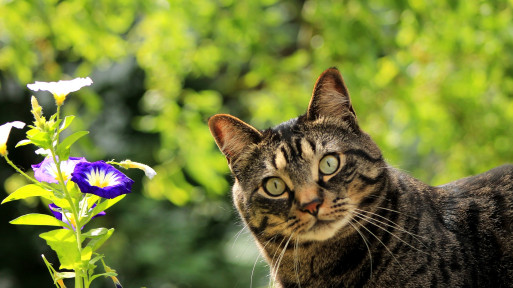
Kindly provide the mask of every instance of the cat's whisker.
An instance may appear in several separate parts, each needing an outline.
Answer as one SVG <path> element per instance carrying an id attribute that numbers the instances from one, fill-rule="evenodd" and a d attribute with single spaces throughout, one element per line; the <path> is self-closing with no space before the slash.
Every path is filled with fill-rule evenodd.
<path id="1" fill-rule="evenodd" d="M 396 210 L 384 207 L 382 207 L 379 206 L 375 208 L 378 209 L 385 210 L 395 213 L 400 214 L 413 219 L 418 220 L 418 218 L 414 216 L 401 212 Z M 384 199 L 388 201 L 390 200 Z"/>
<path id="2" fill-rule="evenodd" d="M 294 251 L 294 269 L 296 276 L 297 281 L 299 288 L 301 288 L 301 286 L 299 274 L 299 239 L 297 236 L 295 240 Z"/>
<path id="3" fill-rule="evenodd" d="M 358 225 L 363 228 L 379 242 L 380 242 L 387 251 L 392 257 L 397 264 L 398 264 L 401 269 L 402 270 L 406 272 L 405 268 L 404 268 L 392 252 L 387 246 L 385 243 L 383 243 L 381 239 L 366 227 L 360 223 L 360 222 L 353 218 Z"/>
<path id="4" fill-rule="evenodd" d="M 273 270 L 274 272 L 274 276 L 273 274 L 272 278 L 276 283 L 276 280 L 280 266 L 287 248 L 290 242 L 294 235 L 294 233 L 293 231 L 288 239 L 283 248 L 277 260 L 277 262 Z M 280 245 L 281 247 L 281 244 Z"/>
<path id="5" fill-rule="evenodd" d="M 253 278 L 256 267 L 257 262 L 258 264 L 258 260 L 260 257 L 260 252 L 257 256 L 252 269 L 250 283 L 250 288 L 252 287 L 253 282 Z M 276 237 L 276 235 L 267 241 L 266 242 L 263 247 L 265 249 L 269 243 L 271 243 Z"/>
<path id="6" fill-rule="evenodd" d="M 278 246 L 272 258 L 271 263 L 274 263 L 274 258 L 275 260 L 276 255 L 279 251 L 279 249 L 284 241 L 285 241 L 285 239 L 287 238 L 283 237 L 279 244 L 278 245 Z M 272 237 L 275 238 L 277 237 Z"/>
<path id="7" fill-rule="evenodd" d="M 248 228 L 246 224 L 244 224 L 244 226 L 234 235 L 234 239 L 232 243 L 232 248 L 233 248 L 238 239 L 247 228 Z"/>
<path id="8" fill-rule="evenodd" d="M 419 252 L 426 254 L 429 254 L 413 246 L 395 234 L 389 231 L 385 228 L 375 223 L 376 220 L 369 217 L 358 212 L 354 211 L 354 215 L 360 219 L 367 222 L 367 223 L 371 224 L 389 234 L 403 243 L 413 249 Z"/>
<path id="9" fill-rule="evenodd" d="M 356 226 L 350 221 L 348 222 L 362 238 L 363 241 L 366 246 L 369 253 L 370 269 L 370 277 L 372 277 L 373 271 L 373 264 L 372 255 L 368 240 Z"/>
<path id="10" fill-rule="evenodd" d="M 260 257 L 260 253 L 259 252 L 256 258 L 251 272 L 250 283 L 250 288 L 252 288 L 253 282 L 254 273 L 256 268 L 256 264 L 257 264 Z"/>
<path id="11" fill-rule="evenodd" d="M 383 222 L 377 219 L 375 219 L 366 215 L 370 219 L 379 223 L 386 226 L 398 229 L 400 231 L 408 234 L 414 238 L 427 248 L 427 247 L 419 238 L 426 240 L 428 240 L 428 238 L 408 231 L 403 227 L 392 221 L 383 216 L 376 213 L 356 208 L 356 210 L 362 214 L 363 214 L 367 213 L 375 216 L 388 222 L 388 223 Z"/>

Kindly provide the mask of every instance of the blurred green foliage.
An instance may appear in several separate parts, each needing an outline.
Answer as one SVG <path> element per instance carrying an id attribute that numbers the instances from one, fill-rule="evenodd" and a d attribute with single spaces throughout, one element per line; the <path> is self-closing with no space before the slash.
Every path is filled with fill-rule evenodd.
<path id="1" fill-rule="evenodd" d="M 249 287 L 256 254 L 251 240 L 235 240 L 234 233 L 241 229 L 230 201 L 228 168 L 209 133 L 205 120 L 214 113 L 230 113 L 262 129 L 301 114 L 305 111 L 315 79 L 326 67 L 337 66 L 345 77 L 360 124 L 377 142 L 390 164 L 434 185 L 484 171 L 513 159 L 513 19 L 513 1 L 401 1 L 381 0 L 359 1 L 198 0 L 106 1 L 74 0 L 4 1 L 0 5 L 0 122 L 19 120 L 30 122 L 28 82 L 92 76 L 93 87 L 68 96 L 65 112 L 79 116 L 72 129 L 90 129 L 92 138 L 73 154 L 85 154 L 90 159 L 126 158 L 154 165 L 159 175 L 150 182 L 145 182 L 131 195 L 106 220 L 117 229 L 104 253 L 115 259 L 111 266 L 117 269 L 126 287 Z M 45 209 L 43 203 L 25 202 L 0 208 L 2 239 L 0 261 L 0 287 L 33 287 L 49 278 L 38 255 L 45 252 L 34 231 L 5 224 L 22 210 Z M 10 149 L 14 161 L 27 170 L 40 159 L 24 148 Z M 258 263 L 253 285 L 266 285 L 266 266 Z M 13 173 L 5 164 L 0 169 L 1 182 Z M 4 186 L 8 193 L 18 184 L 11 176 Z M 51 95 L 38 95 L 41 104 L 50 103 Z M 30 268 L 35 280 L 28 279 L 24 270 Z M 249 252 L 232 253 L 246 246 Z"/>

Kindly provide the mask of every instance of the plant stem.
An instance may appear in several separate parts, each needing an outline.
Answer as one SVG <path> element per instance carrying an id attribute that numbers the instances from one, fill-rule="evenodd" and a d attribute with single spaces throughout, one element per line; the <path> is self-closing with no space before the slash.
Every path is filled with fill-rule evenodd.
<path id="1" fill-rule="evenodd" d="M 54 163 L 56 164 L 57 174 L 65 196 L 69 203 L 75 220 L 75 225 L 74 230 L 76 238 L 78 252 L 81 258 L 82 252 L 82 247 L 81 230 L 79 214 L 79 207 L 80 200 L 75 204 L 71 195 L 67 189 L 61 169 L 60 165 L 62 160 L 57 157 L 55 148 L 59 140 L 59 130 L 57 130 L 55 136 L 54 143 L 51 148 L 51 152 Z M 83 288 L 82 269 L 78 268 L 75 271 L 75 288 Z M 57 109 L 56 116 L 57 122 L 60 117 L 60 107 L 58 104 Z M 73 227 L 73 223 L 70 223 L 72 227 Z"/>
<path id="2" fill-rule="evenodd" d="M 12 167 L 19 173 L 26 178 L 35 184 L 41 186 L 45 187 L 46 189 L 53 190 L 52 187 L 49 186 L 41 182 L 40 182 L 33 178 L 28 175 L 20 169 L 9 159 L 7 155 L 3 157 L 4 158 L 8 164 Z"/>

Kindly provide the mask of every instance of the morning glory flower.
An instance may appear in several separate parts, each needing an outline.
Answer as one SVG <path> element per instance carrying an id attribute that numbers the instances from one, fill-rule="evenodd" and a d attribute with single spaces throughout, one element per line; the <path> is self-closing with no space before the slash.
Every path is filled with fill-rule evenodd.
<path id="1" fill-rule="evenodd" d="M 41 163 L 31 166 L 34 171 L 34 176 L 39 182 L 57 183 L 59 182 L 59 178 L 56 164 L 51 156 L 47 156 Z M 63 178 L 64 182 L 66 182 L 70 179 L 75 167 L 77 163 L 86 162 L 86 159 L 83 157 L 70 157 L 69 160 L 63 161 L 60 162 L 60 168 Z"/>
<path id="2" fill-rule="evenodd" d="M 71 181 L 75 182 L 79 187 L 82 193 L 90 193 L 105 198 L 111 199 L 131 192 L 131 188 L 134 181 L 112 166 L 102 161 L 95 162 L 85 162 L 77 163 L 71 177 Z"/>
<path id="3" fill-rule="evenodd" d="M 74 228 L 77 226 L 73 214 L 69 212 L 64 212 L 64 216 L 63 213 L 63 209 L 53 203 L 52 203 L 48 205 L 54 217 L 61 221 L 73 227 Z M 107 214 L 103 211 L 92 217 L 93 218 L 106 215 Z M 84 213 L 80 212 L 79 218 L 84 217 L 86 216 L 84 211 Z M 93 204 L 89 210 L 90 213 L 96 205 L 97 204 Z M 83 228 L 82 226 L 81 229 Z M 71 221 L 71 225 L 70 224 Z"/>
<path id="4" fill-rule="evenodd" d="M 57 106 L 61 106 L 69 93 L 80 90 L 83 86 L 89 86 L 94 82 L 88 77 L 84 78 L 76 78 L 72 80 L 63 80 L 56 82 L 43 82 L 37 81 L 31 84 L 27 84 L 28 88 L 34 91 L 47 91 L 52 93 L 55 99 Z"/>
<path id="5" fill-rule="evenodd" d="M 8 122 L 0 126 L 0 155 L 5 157 L 6 155 L 7 157 L 7 146 L 6 144 L 12 127 L 19 129 L 23 129 L 25 125 L 26 124 L 20 121 L 14 121 L 12 122 Z"/>
<path id="6" fill-rule="evenodd" d="M 120 166 L 126 169 L 133 168 L 135 168 L 143 170 L 146 176 L 150 179 L 151 179 L 157 174 L 154 169 L 153 170 L 150 166 L 137 162 L 136 162 L 129 160 L 124 160 L 119 163 Z"/>

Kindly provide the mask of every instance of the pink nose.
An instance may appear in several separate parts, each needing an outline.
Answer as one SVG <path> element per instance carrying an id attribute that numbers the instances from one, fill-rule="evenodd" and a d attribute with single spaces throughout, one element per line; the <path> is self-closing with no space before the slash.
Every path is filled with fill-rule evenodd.
<path id="1" fill-rule="evenodd" d="M 314 216 L 316 216 L 319 210 L 320 205 L 322 204 L 320 199 L 314 199 L 314 200 L 301 206 L 299 210 L 303 212 L 308 213 Z"/>

